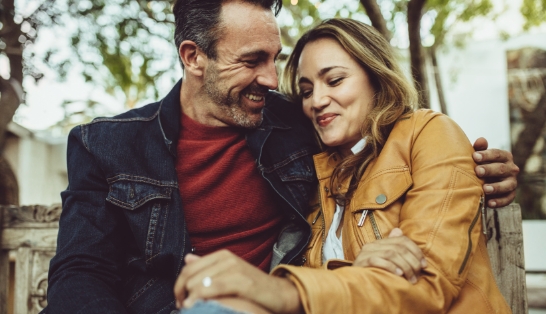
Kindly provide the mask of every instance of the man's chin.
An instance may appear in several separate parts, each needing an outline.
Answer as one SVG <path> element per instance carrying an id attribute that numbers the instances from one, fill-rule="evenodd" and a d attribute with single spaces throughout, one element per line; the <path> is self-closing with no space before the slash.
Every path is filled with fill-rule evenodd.
<path id="1" fill-rule="evenodd" d="M 247 129 L 254 129 L 260 126 L 263 120 L 263 111 L 262 113 L 261 109 L 259 113 L 236 113 L 233 115 L 233 119 L 235 123 L 236 126 Z"/>

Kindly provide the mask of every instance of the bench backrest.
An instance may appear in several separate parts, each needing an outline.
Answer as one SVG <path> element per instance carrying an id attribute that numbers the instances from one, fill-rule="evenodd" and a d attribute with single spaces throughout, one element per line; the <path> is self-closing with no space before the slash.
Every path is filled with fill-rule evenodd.
<path id="1" fill-rule="evenodd" d="M 9 276 L 9 251 L 15 251 L 15 262 L 14 313 L 37 313 L 47 305 L 46 295 L 47 287 L 47 272 L 50 260 L 55 253 L 58 225 L 61 209 L 60 205 L 50 207 L 40 206 L 0 206 L 0 304 L 8 304 Z M 500 209 L 486 209 L 487 246 L 494 274 L 501 292 L 511 307 L 514 314 L 527 314 L 528 310 L 525 277 L 522 224 L 520 207 L 516 203 Z M 0 314 L 7 314 L 7 307 L 3 306 L 0 310 Z"/>
<path id="2" fill-rule="evenodd" d="M 522 220 L 520 206 L 517 204 L 512 204 L 499 209 L 487 209 L 486 215 L 487 245 L 488 253 L 491 261 L 491 265 L 498 285 L 504 297 L 510 306 L 514 314 L 528 314 L 528 309 L 525 270 L 523 241 Z"/>

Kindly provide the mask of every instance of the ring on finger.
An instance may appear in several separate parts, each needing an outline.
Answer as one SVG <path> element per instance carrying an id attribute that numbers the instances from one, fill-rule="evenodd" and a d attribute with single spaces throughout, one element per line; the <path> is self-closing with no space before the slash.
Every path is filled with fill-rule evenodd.
<path id="1" fill-rule="evenodd" d="M 212 283 L 212 281 L 211 277 L 207 276 L 208 277 L 204 277 L 202 281 L 202 285 L 205 287 L 210 287 Z"/>

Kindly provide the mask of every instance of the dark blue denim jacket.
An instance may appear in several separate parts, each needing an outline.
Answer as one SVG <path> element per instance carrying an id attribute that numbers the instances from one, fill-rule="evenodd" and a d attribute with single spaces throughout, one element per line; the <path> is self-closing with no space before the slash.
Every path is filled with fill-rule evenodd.
<path id="1" fill-rule="evenodd" d="M 183 201 L 178 190 L 178 181 L 175 169 L 177 144 L 180 126 L 180 81 L 163 100 L 112 118 L 100 118 L 72 129 L 68 141 L 68 165 L 69 187 L 62 193 L 63 207 L 59 231 L 57 253 L 50 263 L 47 313 L 169 313 L 175 309 L 173 293 L 174 283 L 184 264 L 183 256 L 192 250 L 184 219 Z M 312 155 L 318 151 L 310 125 L 299 107 L 289 102 L 279 94 L 271 92 L 267 95 L 262 126 L 247 134 L 247 143 L 263 176 L 278 195 L 279 213 L 285 216 L 285 225 L 274 248 L 273 266 L 279 263 L 297 263 L 309 239 L 310 229 L 304 218 L 309 196 L 316 186 Z"/>

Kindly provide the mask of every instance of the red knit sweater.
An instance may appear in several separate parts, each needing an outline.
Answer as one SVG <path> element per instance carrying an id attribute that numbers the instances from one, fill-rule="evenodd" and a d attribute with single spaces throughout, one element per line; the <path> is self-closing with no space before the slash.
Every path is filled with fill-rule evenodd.
<path id="1" fill-rule="evenodd" d="M 244 133 L 236 128 L 226 127 L 211 127 L 203 125 L 182 114 L 180 135 L 177 148 L 177 161 L 176 168 L 185 216 L 191 242 L 197 255 L 204 255 L 220 249 L 227 249 L 265 271 L 269 271 L 273 245 L 276 240 L 280 226 L 281 214 L 276 205 L 273 192 L 258 171 L 253 158 L 247 146 Z"/>

